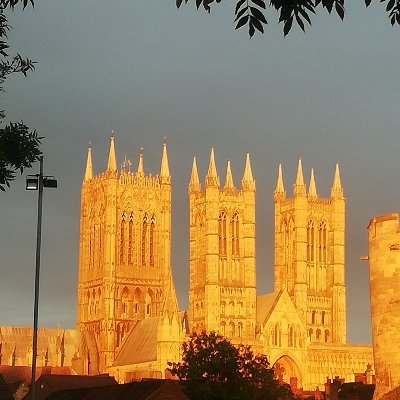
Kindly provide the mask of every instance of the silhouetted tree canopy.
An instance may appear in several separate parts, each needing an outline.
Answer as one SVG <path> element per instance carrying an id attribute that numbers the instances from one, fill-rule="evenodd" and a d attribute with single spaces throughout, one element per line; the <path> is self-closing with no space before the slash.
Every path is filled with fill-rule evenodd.
<path id="1" fill-rule="evenodd" d="M 195 400 L 254 400 L 258 399 L 279 400 L 291 400 L 295 398 L 288 385 L 281 385 L 274 377 L 274 371 L 270 366 L 266 356 L 262 355 L 255 355 L 249 346 L 242 344 L 235 346 L 228 340 L 214 332 L 208 333 L 202 332 L 192 334 L 189 341 L 183 344 L 182 362 L 176 363 L 169 363 L 171 373 L 179 378 L 184 386 L 184 390 L 190 399 Z"/>
<path id="2" fill-rule="evenodd" d="M 326 10 L 330 14 L 334 11 L 342 21 L 345 15 L 345 0 L 270 0 L 269 5 L 266 0 L 236 0 L 236 4 L 234 9 L 236 29 L 247 26 L 250 38 L 257 31 L 264 34 L 264 27 L 268 24 L 267 17 L 267 7 L 276 11 L 278 15 L 278 21 L 283 24 L 283 32 L 285 36 L 289 33 L 295 21 L 304 32 L 306 23 L 311 25 L 311 17 L 321 8 Z M 391 25 L 397 24 L 400 25 L 400 0 L 379 0 L 386 8 Z M 220 3 L 224 0 L 195 0 L 198 10 L 201 6 L 210 13 L 213 3 Z M 179 9 L 183 3 L 187 4 L 190 0 L 176 0 L 176 5 Z M 372 0 L 364 0 L 366 7 L 370 6 Z"/>
<path id="3" fill-rule="evenodd" d="M 28 168 L 38 159 L 41 154 L 40 148 L 41 138 L 37 135 L 36 131 L 30 131 L 28 127 L 22 122 L 10 123 L 0 128 L 0 190 L 5 190 L 5 185 L 9 187 L 11 182 L 15 177 L 17 171 L 23 172 L 24 168 Z M 21 55 L 9 56 L 7 50 L 9 47 L 7 43 L 7 35 L 11 28 L 6 17 L 5 13 L 8 9 L 13 10 L 19 3 L 24 9 L 29 4 L 34 5 L 34 0 L 0 0 L 0 92 L 4 90 L 3 86 L 6 79 L 10 74 L 20 73 L 26 76 L 28 72 L 34 70 L 34 62 L 27 58 L 23 58 Z M 0 125 L 5 117 L 5 111 L 0 109 Z"/>

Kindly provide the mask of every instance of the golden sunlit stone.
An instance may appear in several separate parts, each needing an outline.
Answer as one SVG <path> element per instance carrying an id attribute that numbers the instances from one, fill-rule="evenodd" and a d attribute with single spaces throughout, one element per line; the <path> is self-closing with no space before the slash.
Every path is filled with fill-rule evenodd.
<path id="1" fill-rule="evenodd" d="M 373 344 L 376 380 L 376 388 L 374 394 L 374 399 L 379 399 L 386 393 L 400 386 L 400 352 L 398 346 L 400 338 L 400 235 L 399 214 L 387 214 L 382 216 L 372 219 L 368 227 L 369 239 L 369 253 L 371 304 L 371 315 L 373 335 Z"/>
<path id="2" fill-rule="evenodd" d="M 163 145 L 159 175 L 146 174 L 144 155 L 141 148 L 135 171 L 131 171 L 131 163 L 126 157 L 119 171 L 115 149 L 114 134 L 111 138 L 106 171 L 94 174 L 90 148 L 82 185 L 80 219 L 77 330 L 67 335 L 63 344 L 68 350 L 65 354 L 63 365 L 72 365 L 75 372 L 88 374 L 111 373 L 121 383 L 135 378 L 166 377 L 167 361 L 180 361 L 182 344 L 194 330 L 217 331 L 235 343 L 243 342 L 252 346 L 254 351 L 266 354 L 278 377 L 295 386 L 309 390 L 322 389 L 327 378 L 339 377 L 353 382 L 356 374 L 363 374 L 373 362 L 371 345 L 346 345 L 346 306 L 344 272 L 345 226 L 345 200 L 337 165 L 330 197 L 322 198 L 318 194 L 313 171 L 307 193 L 300 159 L 292 197 L 287 196 L 280 165 L 274 199 L 275 209 L 274 232 L 274 292 L 256 296 L 255 205 L 256 186 L 248 153 L 240 185 L 236 186 L 229 161 L 223 186 L 220 182 L 212 149 L 207 173 L 203 183 L 199 178 L 195 157 L 188 187 L 189 199 L 189 250 L 182 244 L 179 251 L 189 251 L 189 311 L 179 311 L 172 275 L 171 258 L 171 182 L 166 144 Z M 18 349 L 23 347 L 16 336 L 15 345 Z M 3 352 L 3 362 L 11 358 Z M 57 360 L 56 356 L 49 354 L 48 360 Z M 49 351 L 61 351 L 54 345 Z M 182 212 L 178 210 L 177 218 L 182 218 Z M 266 267 L 260 260 L 259 268 Z"/>

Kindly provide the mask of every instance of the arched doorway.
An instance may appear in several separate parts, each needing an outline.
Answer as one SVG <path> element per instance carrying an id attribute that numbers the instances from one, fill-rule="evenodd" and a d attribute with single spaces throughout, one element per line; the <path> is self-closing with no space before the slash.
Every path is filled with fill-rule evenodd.
<path id="1" fill-rule="evenodd" d="M 302 378 L 300 369 L 294 360 L 290 356 L 284 355 L 276 360 L 273 366 L 275 372 L 275 376 L 280 382 L 284 382 L 288 384 L 292 387 L 302 388 Z"/>

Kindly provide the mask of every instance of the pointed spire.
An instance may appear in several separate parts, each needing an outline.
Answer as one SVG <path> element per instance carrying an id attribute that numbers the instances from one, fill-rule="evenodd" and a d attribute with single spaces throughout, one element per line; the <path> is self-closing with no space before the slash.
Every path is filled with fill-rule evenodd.
<path id="1" fill-rule="evenodd" d="M 143 158 L 143 147 L 140 148 L 140 153 L 138 165 L 137 172 L 140 175 L 144 175 Z"/>
<path id="2" fill-rule="evenodd" d="M 208 169 L 205 180 L 207 186 L 219 186 L 219 179 L 215 163 L 214 152 L 214 148 L 212 147 L 211 149 L 209 166 Z"/>
<path id="3" fill-rule="evenodd" d="M 313 168 L 311 168 L 311 172 L 309 188 L 308 195 L 309 197 L 314 198 L 318 197 L 316 187 L 315 181 L 314 172 Z"/>
<path id="4" fill-rule="evenodd" d="M 339 168 L 339 164 L 337 162 L 335 172 L 333 185 L 331 191 L 331 196 L 333 196 L 338 194 L 342 196 L 343 196 L 343 189 L 341 184 Z"/>
<path id="5" fill-rule="evenodd" d="M 86 169 L 85 167 L 84 177 L 83 181 L 85 182 L 93 178 L 93 173 L 92 162 L 91 151 L 90 142 L 89 144 L 87 156 Z"/>
<path id="6" fill-rule="evenodd" d="M 295 184 L 298 186 L 303 186 L 304 184 L 303 172 L 302 167 L 302 160 L 300 159 L 299 158 L 298 165 L 296 180 Z"/>
<path id="7" fill-rule="evenodd" d="M 107 167 L 107 171 L 117 172 L 117 167 L 115 151 L 114 136 L 114 131 L 112 131 L 112 133 L 110 141 L 110 145 L 108 161 Z"/>
<path id="8" fill-rule="evenodd" d="M 232 189 L 234 188 L 234 184 L 232 175 L 231 168 L 230 160 L 227 161 L 227 166 L 225 182 L 224 189 Z"/>
<path id="9" fill-rule="evenodd" d="M 281 164 L 279 164 L 278 171 L 278 176 L 277 183 L 275 191 L 276 194 L 285 194 L 285 190 L 283 180 L 282 169 Z"/>
<path id="10" fill-rule="evenodd" d="M 161 321 L 165 320 L 166 315 L 169 321 L 167 322 L 171 323 L 174 316 L 177 317 L 179 310 L 175 288 L 172 275 L 171 268 L 168 269 L 168 274 L 164 283 L 161 311 Z"/>
<path id="11" fill-rule="evenodd" d="M 306 190 L 304 182 L 302 166 L 302 161 L 303 160 L 299 159 L 298 164 L 297 174 L 295 183 L 293 187 L 293 190 L 294 194 L 305 194 L 306 192 Z"/>
<path id="12" fill-rule="evenodd" d="M 253 177 L 251 165 L 250 160 L 250 156 L 249 152 L 247 152 L 244 172 L 242 180 L 242 188 L 253 190 L 255 190 L 255 181 Z"/>
<path id="13" fill-rule="evenodd" d="M 193 158 L 193 162 L 191 175 L 189 185 L 189 189 L 194 191 L 196 190 L 200 190 L 200 184 L 197 167 L 196 159 L 195 155 Z"/>
<path id="14" fill-rule="evenodd" d="M 160 176 L 163 178 L 170 178 L 169 166 L 168 159 L 166 142 L 164 139 L 163 147 L 162 158 L 160 172 Z"/>

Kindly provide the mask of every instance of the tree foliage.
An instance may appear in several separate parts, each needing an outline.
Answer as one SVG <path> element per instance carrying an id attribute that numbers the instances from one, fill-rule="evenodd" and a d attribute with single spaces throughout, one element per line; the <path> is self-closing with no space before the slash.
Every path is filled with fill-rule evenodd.
<path id="1" fill-rule="evenodd" d="M 241 344 L 237 346 L 233 345 L 226 339 L 214 332 L 208 333 L 203 332 L 192 334 L 189 341 L 183 344 L 183 351 L 182 362 L 176 363 L 170 363 L 170 372 L 181 380 L 184 386 L 186 394 L 193 400 L 210 400 L 214 399 L 247 400 L 265 399 L 274 400 L 290 400 L 294 398 L 289 386 L 281 385 L 274 377 L 274 371 L 270 366 L 266 356 L 262 355 L 255 355 L 249 346 Z"/>
<path id="2" fill-rule="evenodd" d="M 306 24 L 311 25 L 311 16 L 316 13 L 318 9 L 324 9 L 330 14 L 334 11 L 342 21 L 345 15 L 345 0 L 270 0 L 269 5 L 266 0 L 236 0 L 235 11 L 234 9 L 236 29 L 246 26 L 250 37 L 254 35 L 256 31 L 264 34 L 264 27 L 268 24 L 266 15 L 267 13 L 267 7 L 275 10 L 278 15 L 278 21 L 283 24 L 283 32 L 285 36 L 290 32 L 294 21 L 304 32 Z M 379 0 L 386 8 L 391 25 L 400 24 L 400 0 Z M 212 3 L 221 3 L 223 0 L 195 0 L 198 9 L 202 6 L 207 12 L 211 11 Z M 183 3 L 187 4 L 190 0 L 176 0 L 176 5 L 179 9 Z M 364 0 L 366 7 L 370 6 L 372 0 Z"/>
<path id="3" fill-rule="evenodd" d="M 5 190 L 5 186 L 10 186 L 10 181 L 14 180 L 17 171 L 23 172 L 24 168 L 28 168 L 38 159 L 41 154 L 40 148 L 41 138 L 37 135 L 36 131 L 30 131 L 28 127 L 22 122 L 10 123 L 0 129 L 0 190 Z M 11 57 L 7 52 L 9 47 L 7 42 L 8 34 L 11 28 L 5 14 L 8 9 L 12 10 L 19 4 L 25 9 L 29 4 L 34 5 L 34 0 L 0 0 L 0 93 L 4 90 L 4 84 L 7 77 L 11 74 L 20 73 L 26 76 L 28 72 L 34 70 L 34 62 L 27 58 L 23 58 L 20 54 Z M 0 124 L 5 117 L 4 110 L 0 110 Z"/>

